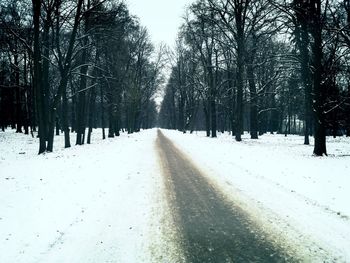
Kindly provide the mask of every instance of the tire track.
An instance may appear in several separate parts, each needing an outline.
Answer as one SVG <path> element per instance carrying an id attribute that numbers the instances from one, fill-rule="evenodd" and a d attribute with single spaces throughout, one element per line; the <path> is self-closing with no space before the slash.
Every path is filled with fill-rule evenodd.
<path id="1" fill-rule="evenodd" d="M 294 262 L 299 261 L 281 249 L 279 244 L 270 239 L 263 230 L 259 229 L 243 210 L 225 199 L 224 195 L 211 184 L 181 151 L 176 148 L 171 141 L 158 130 L 157 146 L 165 178 L 168 201 L 172 210 L 173 215 L 179 234 L 183 251 L 186 258 L 186 262 L 200 263 L 207 262 Z"/>

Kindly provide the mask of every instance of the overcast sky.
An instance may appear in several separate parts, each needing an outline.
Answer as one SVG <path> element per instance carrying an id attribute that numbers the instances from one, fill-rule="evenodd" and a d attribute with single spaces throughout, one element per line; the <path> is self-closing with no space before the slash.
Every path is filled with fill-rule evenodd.
<path id="1" fill-rule="evenodd" d="M 191 0 L 126 0 L 130 10 L 131 14 L 136 15 L 140 18 L 140 21 L 143 26 L 146 26 L 150 34 L 154 44 L 159 44 L 160 42 L 164 42 L 170 46 L 174 46 L 173 45 L 177 36 L 178 29 L 182 22 L 182 18 L 185 10 L 185 6 L 192 2 Z"/>

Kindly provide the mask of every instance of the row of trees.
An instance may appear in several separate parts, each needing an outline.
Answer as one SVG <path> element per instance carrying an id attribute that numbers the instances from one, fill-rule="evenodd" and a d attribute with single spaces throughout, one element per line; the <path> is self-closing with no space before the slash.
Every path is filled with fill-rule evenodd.
<path id="1" fill-rule="evenodd" d="M 157 112 L 153 98 L 158 87 L 162 82 L 161 68 L 163 62 L 159 52 L 153 47 L 146 29 L 139 24 L 138 19 L 130 15 L 127 7 L 123 1 L 104 0 L 26 0 L 3 0 L 0 5 L 0 126 L 3 131 L 10 126 L 18 132 L 35 132 L 37 127 L 40 144 L 39 153 L 53 151 L 54 134 L 62 130 L 65 138 L 65 147 L 71 147 L 70 132 L 76 132 L 76 144 L 90 143 L 93 127 L 102 127 L 102 138 L 118 136 L 121 130 L 126 130 L 130 133 L 155 126 Z M 108 127 L 108 134 L 104 131 Z"/>
<path id="2" fill-rule="evenodd" d="M 196 2 L 188 7 L 185 21 L 180 31 L 175 51 L 171 56 L 172 66 L 171 77 L 166 87 L 164 100 L 160 111 L 159 122 L 162 127 L 182 130 L 206 129 L 208 136 L 216 137 L 217 131 L 232 131 L 237 141 L 241 141 L 241 136 L 244 130 L 249 131 L 252 139 L 257 139 L 259 135 L 268 132 L 290 133 L 299 129 L 303 130 L 305 144 L 309 144 L 309 136 L 313 135 L 315 139 L 314 154 L 318 156 L 326 154 L 326 135 L 330 133 L 335 136 L 341 133 L 350 136 L 350 76 L 349 72 L 350 0 L 329 1 L 325 0 L 262 0 L 258 1 L 246 0 L 204 0 Z"/>

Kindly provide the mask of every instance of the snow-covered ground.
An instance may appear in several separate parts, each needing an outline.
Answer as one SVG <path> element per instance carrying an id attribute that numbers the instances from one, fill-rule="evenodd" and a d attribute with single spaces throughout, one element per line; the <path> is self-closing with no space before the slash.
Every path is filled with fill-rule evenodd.
<path id="1" fill-rule="evenodd" d="M 63 136 L 56 137 L 54 153 L 37 156 L 38 146 L 36 139 L 9 130 L 0 134 L 0 263 L 41 262 L 162 262 L 171 262 L 172 251 L 171 242 L 167 242 L 160 226 L 165 224 L 166 207 L 162 203 L 162 183 L 154 147 L 154 141 L 156 137 L 156 130 L 144 131 L 138 134 L 129 135 L 125 134 L 118 138 L 102 141 L 100 131 L 95 131 L 91 145 L 75 146 L 69 149 L 62 149 Z"/>
<path id="2" fill-rule="evenodd" d="M 91 145 L 75 146 L 69 149 L 63 149 L 63 136 L 56 137 L 55 152 L 37 156 L 38 140 L 9 130 L 0 135 L 0 262 L 176 262 L 183 257 L 179 248 L 170 210 L 166 202 L 163 179 L 155 145 L 157 129 L 131 135 L 123 134 L 118 138 L 102 141 L 100 131 L 95 131 Z M 312 146 L 303 145 L 303 138 L 298 136 L 264 135 L 258 140 L 250 140 L 246 134 L 242 143 L 238 143 L 226 133 L 214 139 L 205 137 L 205 133 L 185 134 L 174 131 L 163 130 L 164 134 L 169 138 L 202 169 L 209 179 L 231 199 L 252 215 L 253 219 L 289 249 L 305 253 L 304 258 L 306 262 L 350 262 L 350 139 L 344 138 L 328 139 L 328 157 L 312 157 Z"/>
<path id="3" fill-rule="evenodd" d="M 350 262 L 350 138 L 327 138 L 329 157 L 312 157 L 313 146 L 303 146 L 303 138 L 299 136 L 265 135 L 258 140 L 250 140 L 248 135 L 244 136 L 243 142 L 237 143 L 229 134 L 221 135 L 216 138 L 207 138 L 203 132 L 192 134 L 184 134 L 175 131 L 163 130 L 164 134 L 169 138 L 198 165 L 217 186 L 224 190 L 228 197 L 239 203 L 246 210 L 269 232 L 274 233 L 275 237 L 289 244 L 289 249 L 305 250 L 305 260 L 313 262 L 323 261 Z"/>

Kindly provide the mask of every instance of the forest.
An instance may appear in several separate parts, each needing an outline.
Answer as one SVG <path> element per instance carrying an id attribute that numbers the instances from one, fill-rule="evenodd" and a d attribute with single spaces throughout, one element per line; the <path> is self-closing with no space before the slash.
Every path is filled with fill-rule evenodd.
<path id="1" fill-rule="evenodd" d="M 102 138 L 119 136 L 120 132 L 131 133 L 156 126 L 183 131 L 205 130 L 208 137 L 217 137 L 218 132 L 231 132 L 237 142 L 241 141 L 246 130 L 253 140 L 266 133 L 297 134 L 303 135 L 305 145 L 310 144 L 310 136 L 314 138 L 314 156 L 327 155 L 326 136 L 350 136 L 350 69 L 348 64 L 350 41 L 350 0 L 331 1 L 327 0 L 215 0 L 195 1 L 187 6 L 174 48 L 153 45 L 146 28 L 142 26 L 138 18 L 129 13 L 127 2 L 116 0 L 2 0 L 0 4 L 0 130 L 14 129 L 19 133 L 30 134 L 39 138 L 39 154 L 53 151 L 54 137 L 62 132 L 65 138 L 65 147 L 71 147 L 71 134 L 75 134 L 75 144 L 91 143 L 91 134 L 96 127 L 102 128 Z M 158 92 L 163 93 L 163 101 L 159 107 L 154 100 Z"/>
<path id="2" fill-rule="evenodd" d="M 163 81 L 161 72 L 162 62 L 160 55 L 162 47 L 156 50 L 152 43 L 146 28 L 141 25 L 138 18 L 131 15 L 126 4 L 122 1 L 104 0 L 47 0 L 41 1 L 5 0 L 0 3 L 0 124 L 2 132 L 9 127 L 20 133 L 38 135 L 40 143 L 39 153 L 53 152 L 54 136 L 64 132 L 66 149 L 71 146 L 71 133 L 75 133 L 77 146 L 91 142 L 91 134 L 94 128 L 102 127 L 102 138 L 119 136 L 121 130 L 132 133 L 155 126 L 157 111 L 153 98 L 158 86 Z"/>
<path id="3" fill-rule="evenodd" d="M 350 77 L 349 73 L 350 17 L 350 1 L 306 0 L 207 0 L 195 2 L 187 8 L 175 48 L 171 56 L 172 68 L 170 78 L 165 90 L 164 101 L 160 110 L 159 123 L 161 127 L 193 132 L 197 129 L 206 130 L 207 136 L 216 137 L 218 132 L 231 131 L 236 141 L 241 141 L 242 131 L 249 131 L 252 139 L 256 139 L 264 133 L 299 134 L 304 135 L 304 144 L 310 144 L 310 136 L 314 136 L 314 155 L 319 156 L 326 155 L 326 136 L 350 135 Z"/>

